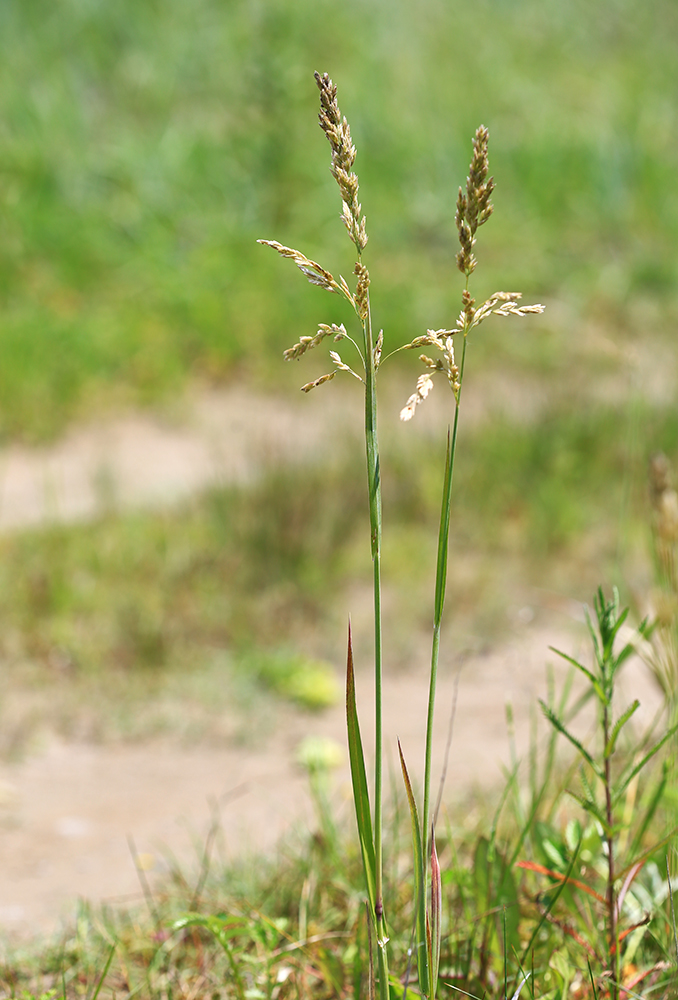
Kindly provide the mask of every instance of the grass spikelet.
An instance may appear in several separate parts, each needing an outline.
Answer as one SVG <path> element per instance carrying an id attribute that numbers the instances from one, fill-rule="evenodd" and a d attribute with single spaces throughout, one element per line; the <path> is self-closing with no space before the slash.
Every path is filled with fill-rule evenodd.
<path id="1" fill-rule="evenodd" d="M 466 192 L 460 187 L 457 202 L 456 221 L 461 249 L 456 258 L 458 268 L 468 278 L 478 264 L 472 252 L 474 247 L 477 228 L 488 220 L 493 211 L 493 206 L 490 200 L 495 185 L 492 176 L 487 180 L 488 168 L 488 156 L 487 152 L 489 135 L 488 129 L 482 125 L 477 129 L 473 142 L 473 155 L 467 179 Z"/>
<path id="2" fill-rule="evenodd" d="M 301 387 L 301 391 L 307 393 L 313 389 L 333 379 L 336 375 L 336 371 L 327 373 L 308 383 L 307 383 Z"/>
<path id="3" fill-rule="evenodd" d="M 297 344 L 283 352 L 283 357 L 285 361 L 297 360 L 309 350 L 314 348 L 320 344 L 327 336 L 333 336 L 335 342 L 346 337 L 347 333 L 343 324 L 339 325 L 333 324 L 329 325 L 325 324 L 319 324 L 317 333 L 314 337 L 306 336 L 302 336 Z"/>
<path id="4" fill-rule="evenodd" d="M 345 290 L 340 284 L 336 282 L 332 275 L 319 264 L 308 258 L 299 251 L 283 245 L 276 241 L 260 239 L 256 242 L 274 249 L 282 256 L 292 260 L 307 278 L 310 283 L 334 293 L 346 294 Z"/>
<path id="5" fill-rule="evenodd" d="M 327 73 L 321 74 L 314 72 L 315 80 L 320 91 L 321 109 L 319 113 L 319 123 L 326 135 L 332 149 L 331 171 L 336 180 L 341 192 L 343 207 L 341 218 L 352 240 L 361 254 L 364 249 L 368 239 L 366 232 L 366 220 L 361 214 L 362 209 L 358 199 L 359 184 L 357 176 L 352 169 L 355 161 L 356 151 L 351 139 L 350 129 L 346 118 L 341 115 L 337 101 L 337 89 Z"/>
<path id="6" fill-rule="evenodd" d="M 400 419 L 404 421 L 410 421 L 414 415 L 416 408 L 428 395 L 433 387 L 433 381 L 430 375 L 424 373 L 417 378 L 416 390 L 409 398 L 405 406 L 400 413 Z"/>

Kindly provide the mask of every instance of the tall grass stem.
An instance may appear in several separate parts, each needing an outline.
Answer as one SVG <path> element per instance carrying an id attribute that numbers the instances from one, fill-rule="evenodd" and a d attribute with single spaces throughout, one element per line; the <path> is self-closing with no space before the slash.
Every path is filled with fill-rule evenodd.
<path id="1" fill-rule="evenodd" d="M 435 590 L 434 617 L 426 735 L 423 814 L 422 819 L 422 839 L 426 845 L 426 854 L 428 855 L 428 839 L 431 830 L 430 797 L 433 729 L 440 643 L 446 588 L 449 545 L 449 532 L 451 512 L 451 492 L 458 433 L 461 395 L 467 346 L 466 332 L 463 339 L 462 354 L 460 363 L 459 388 L 455 402 L 455 412 L 452 433 L 448 431 L 446 461 L 444 476 L 438 542 Z"/>
<path id="2" fill-rule="evenodd" d="M 368 299 L 366 314 L 363 324 L 365 356 L 365 431 L 370 521 L 371 550 L 373 566 L 374 622 L 375 714 L 374 850 L 375 856 L 375 917 L 376 921 L 380 995 L 383 1000 L 388 1000 L 388 971 L 386 959 L 386 938 L 383 908 L 383 789 L 383 695 L 383 647 L 381 593 L 381 561 L 382 515 L 379 445 L 377 432 L 376 366 L 371 321 L 371 312 Z"/>

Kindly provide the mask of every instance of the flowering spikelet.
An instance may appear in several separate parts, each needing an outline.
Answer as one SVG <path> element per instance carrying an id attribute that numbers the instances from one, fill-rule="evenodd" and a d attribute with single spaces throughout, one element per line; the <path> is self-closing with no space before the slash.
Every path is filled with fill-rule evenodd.
<path id="1" fill-rule="evenodd" d="M 443 357 L 434 360 L 423 353 L 419 358 L 429 370 L 445 372 L 458 407 L 460 398 L 462 376 L 455 361 L 453 339 L 456 334 L 462 334 L 465 343 L 470 332 L 492 314 L 500 316 L 538 314 L 544 311 L 543 304 L 520 305 L 521 292 L 496 292 L 477 308 L 469 289 L 462 290 L 462 307 L 453 330 L 428 330 L 425 336 L 416 337 L 405 349 L 411 349 L 427 346 L 435 347 Z M 473 251 L 478 227 L 485 223 L 494 210 L 490 200 L 494 185 L 493 177 L 488 179 L 488 158 L 487 151 L 489 134 L 487 128 L 481 126 L 477 129 L 473 142 L 473 155 L 469 170 L 465 193 L 460 187 L 457 202 L 456 221 L 461 249 L 456 256 L 457 266 L 468 278 L 477 266 Z M 399 415 L 406 422 L 412 418 L 418 405 L 427 397 L 433 385 L 431 376 L 426 374 L 419 377 L 415 393 L 410 397 Z"/>
<path id="2" fill-rule="evenodd" d="M 283 352 L 283 357 L 286 361 L 299 359 L 307 351 L 317 346 L 327 337 L 333 335 L 335 341 L 342 339 L 347 336 L 345 328 L 343 324 L 338 326 L 334 324 L 329 325 L 325 324 L 319 324 L 317 333 L 314 337 L 308 336 L 302 336 L 297 344 Z"/>
<path id="3" fill-rule="evenodd" d="M 276 241 L 260 239 L 256 242 L 274 248 L 281 256 L 291 259 L 308 279 L 310 283 L 332 292 L 346 294 L 345 283 L 342 279 L 342 284 L 337 283 L 331 274 L 315 261 L 311 260 L 299 251 L 283 245 Z"/>
<path id="4" fill-rule="evenodd" d="M 489 135 L 488 129 L 482 125 L 477 129 L 473 142 L 473 155 L 467 179 L 466 192 L 460 187 L 457 202 L 457 207 L 455 219 L 461 248 L 456 257 L 457 267 L 468 277 L 474 270 L 477 262 L 472 252 L 477 228 L 485 223 L 492 213 L 493 206 L 490 200 L 495 185 L 492 177 L 488 178 L 488 159 L 487 150 Z"/>
<path id="5" fill-rule="evenodd" d="M 336 375 L 336 371 L 322 375 L 313 381 L 306 384 L 301 387 L 301 391 L 307 393 L 313 389 L 333 379 Z"/>
<path id="6" fill-rule="evenodd" d="M 320 92 L 321 109 L 319 113 L 319 122 L 330 143 L 332 151 L 331 171 L 339 186 L 343 204 L 343 212 L 341 218 L 360 254 L 365 247 L 367 241 L 365 217 L 361 217 L 361 206 L 358 200 L 359 185 L 357 176 L 352 170 L 356 154 L 356 150 L 352 143 L 349 126 L 346 118 L 341 116 L 336 97 L 337 89 L 327 73 L 321 75 L 316 71 L 314 75 Z"/>
<path id="7" fill-rule="evenodd" d="M 429 330 L 425 337 L 416 338 L 417 344 L 428 344 L 437 348 L 443 356 L 438 359 L 433 359 L 424 354 L 420 355 L 420 361 L 429 369 L 446 373 L 451 388 L 456 399 L 458 399 L 460 388 L 460 372 L 455 360 L 452 336 L 453 331 L 443 330 L 435 331 Z M 433 387 L 431 375 L 425 374 L 418 378 L 415 393 L 410 396 L 405 406 L 400 413 L 400 420 L 407 421 L 413 417 L 417 406 L 426 398 Z"/>
<path id="8" fill-rule="evenodd" d="M 367 317 L 369 306 L 369 289 L 370 281 L 368 269 L 360 263 L 356 263 L 354 273 L 358 278 L 356 287 L 355 298 L 355 307 L 358 315 L 363 323 Z"/>
<path id="9" fill-rule="evenodd" d="M 433 387 L 433 381 L 429 374 L 421 374 L 418 379 L 415 392 L 409 398 L 405 406 L 400 413 L 400 419 L 404 421 L 410 420 L 413 416 L 416 408 L 427 396 Z"/>

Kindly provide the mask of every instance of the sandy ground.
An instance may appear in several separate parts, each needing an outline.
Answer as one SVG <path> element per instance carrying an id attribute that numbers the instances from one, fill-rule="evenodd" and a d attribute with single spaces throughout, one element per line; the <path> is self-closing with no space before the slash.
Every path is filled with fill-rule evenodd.
<path id="1" fill-rule="evenodd" d="M 281 705 L 266 737 L 250 747 L 180 749 L 171 743 L 105 746 L 53 743 L 25 761 L 0 764 L 0 939 L 54 932 L 74 916 L 78 899 L 114 902 L 141 897 L 135 854 L 151 880 L 163 874 L 172 856 L 195 868 L 216 802 L 222 825 L 221 849 L 226 855 L 272 849 L 281 835 L 295 826 L 313 824 L 307 777 L 295 760 L 299 743 L 307 735 L 335 740 L 343 761 L 334 774 L 334 796 L 338 810 L 350 810 L 344 715 L 341 705 L 318 716 Z M 296 402 L 284 403 L 236 390 L 197 397 L 179 422 L 134 415 L 97 427 L 77 429 L 52 448 L 33 449 L 13 446 L 0 451 L 0 532 L 57 519 L 89 518 L 108 505 L 169 504 L 216 481 L 243 481 L 255 474 L 260 457 L 300 459 L 327 445 L 327 430 L 359 432 L 360 415 L 348 417 L 340 395 L 322 397 L 311 412 Z M 450 710 L 457 697 L 446 794 L 452 810 L 476 787 L 490 788 L 501 781 L 501 767 L 510 760 L 505 718 L 505 701 L 513 703 L 519 751 L 524 751 L 535 697 L 544 694 L 549 643 L 576 654 L 583 635 L 578 609 L 565 607 L 553 628 L 534 623 L 529 608 L 518 614 L 512 638 L 502 646 L 441 672 L 434 773 L 439 773 L 444 759 Z M 399 674 L 386 678 L 385 707 L 388 750 L 395 773 L 395 738 L 399 735 L 414 775 L 422 774 L 426 676 Z M 627 672 L 626 687 L 644 701 L 646 716 L 657 703 L 657 695 L 641 664 L 632 664 Z M 366 746 L 371 746 L 371 685 L 368 675 L 358 674 L 359 696 Z"/>
<path id="2" fill-rule="evenodd" d="M 151 880 L 165 872 L 173 857 L 195 872 L 215 804 L 220 814 L 222 855 L 270 850 L 283 833 L 313 822 L 307 777 L 296 761 L 300 740 L 311 735 L 335 741 L 342 761 L 333 776 L 333 796 L 338 810 L 351 812 L 343 706 L 338 706 L 318 716 L 281 706 L 265 741 L 254 748 L 180 749 L 171 744 L 99 746 L 54 744 L 39 755 L 18 763 L 0 765 L 0 930 L 11 939 L 39 932 L 52 933 L 75 915 L 77 899 L 113 903 L 140 898 L 140 883 L 132 855 L 138 855 Z M 467 661 L 460 669 L 445 672 L 439 684 L 434 773 L 440 774 L 455 695 L 456 705 L 445 798 L 451 811 L 474 789 L 490 789 L 501 782 L 502 767 L 511 763 L 504 710 L 507 700 L 513 705 L 519 754 L 526 751 L 531 707 L 545 692 L 545 663 L 555 657 L 547 651 L 555 633 L 524 625 L 503 647 Z M 425 725 L 426 676 L 419 674 L 388 677 L 385 694 L 385 721 L 389 759 L 396 775 L 395 740 L 400 737 L 413 774 L 420 775 L 423 767 L 422 733 Z M 624 695 L 641 697 L 646 720 L 658 704 L 658 696 L 644 667 L 636 662 L 627 669 Z M 371 746 L 373 701 L 369 676 L 360 674 L 358 694 L 366 747 Z M 581 639 L 568 628 L 557 639 L 565 650 L 577 652 Z"/>

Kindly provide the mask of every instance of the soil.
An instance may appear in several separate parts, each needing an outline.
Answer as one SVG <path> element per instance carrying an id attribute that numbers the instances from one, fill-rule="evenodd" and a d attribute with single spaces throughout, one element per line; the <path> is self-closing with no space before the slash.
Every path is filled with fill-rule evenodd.
<path id="1" fill-rule="evenodd" d="M 280 704 L 268 729 L 246 745 L 185 748 L 167 740 L 134 745 L 91 745 L 53 741 L 25 760 L 0 765 L 0 936 L 12 940 L 55 931 L 75 917 L 78 900 L 115 903 L 143 898 L 138 866 L 152 884 L 176 859 L 197 873 L 202 845 L 217 808 L 221 825 L 220 851 L 224 858 L 274 849 L 282 835 L 310 829 L 314 822 L 307 775 L 297 762 L 300 741 L 309 735 L 330 739 L 339 749 L 331 791 L 338 811 L 350 816 L 351 804 L 345 745 L 345 719 L 341 705 L 314 715 Z M 51 520 L 85 518 L 114 503 L 123 505 L 171 503 L 216 481 L 243 481 L 256 474 L 258 460 L 268 455 L 296 460 L 312 456 L 327 439 L 327 428 L 360 432 L 339 395 L 322 397 L 308 420 L 308 409 L 238 390 L 198 396 L 180 419 L 169 420 L 133 415 L 94 427 L 75 430 L 55 446 L 39 449 L 11 446 L 0 453 L 0 530 L 6 531 Z M 474 791 L 494 788 L 511 759 L 505 712 L 507 700 L 513 704 L 518 754 L 525 752 L 536 697 L 545 693 L 545 668 L 551 644 L 576 654 L 584 641 L 580 609 L 564 605 L 545 616 L 537 606 L 518 609 L 510 638 L 460 663 L 446 662 L 439 682 L 434 774 L 441 774 L 452 706 L 456 705 L 446 786 L 447 809 L 460 809 Z M 396 775 L 395 740 L 399 735 L 413 775 L 421 775 L 427 691 L 426 674 L 419 670 L 386 676 L 385 727 L 390 766 Z M 660 701 L 642 664 L 632 662 L 625 673 L 626 694 L 642 697 L 646 719 Z M 366 748 L 372 744 L 370 675 L 358 674 L 358 695 Z"/>

